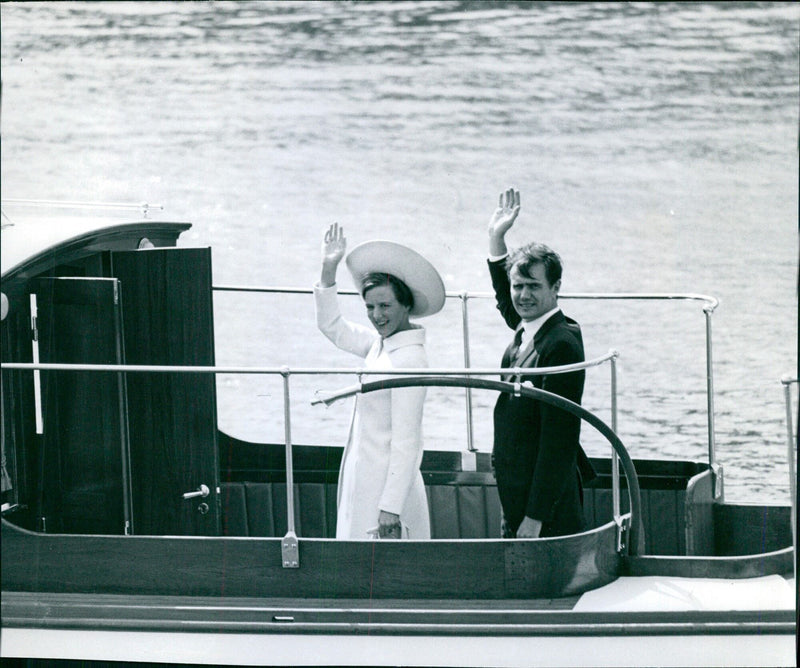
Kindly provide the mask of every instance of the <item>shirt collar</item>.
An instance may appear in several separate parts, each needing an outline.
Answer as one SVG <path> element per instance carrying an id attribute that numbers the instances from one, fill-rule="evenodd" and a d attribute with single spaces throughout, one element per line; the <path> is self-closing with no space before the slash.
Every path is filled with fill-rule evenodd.
<path id="1" fill-rule="evenodd" d="M 520 347 L 523 347 L 532 341 L 538 331 L 547 320 L 556 313 L 560 311 L 560 307 L 556 306 L 551 310 L 535 319 L 531 321 L 523 321 L 518 325 L 518 329 L 523 329 Z"/>

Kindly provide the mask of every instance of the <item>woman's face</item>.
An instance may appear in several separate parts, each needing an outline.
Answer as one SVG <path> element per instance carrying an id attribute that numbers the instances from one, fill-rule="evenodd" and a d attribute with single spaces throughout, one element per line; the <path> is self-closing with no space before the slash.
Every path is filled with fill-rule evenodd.
<path id="1" fill-rule="evenodd" d="M 389 285 L 382 285 L 371 288 L 365 293 L 364 298 L 368 317 L 382 338 L 388 337 L 399 331 L 410 328 L 409 317 L 410 307 L 402 305 L 396 298 L 393 288 Z"/>

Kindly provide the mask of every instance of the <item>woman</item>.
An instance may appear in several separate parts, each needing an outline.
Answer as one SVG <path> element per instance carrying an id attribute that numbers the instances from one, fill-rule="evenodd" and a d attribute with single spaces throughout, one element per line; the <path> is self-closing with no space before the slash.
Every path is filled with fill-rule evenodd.
<path id="1" fill-rule="evenodd" d="M 336 538 L 366 540 L 376 528 L 380 538 L 430 539 L 430 527 L 425 489 L 419 468 L 423 452 L 422 417 L 426 388 L 415 387 L 374 392 L 357 398 L 347 444 L 344 450 L 339 478 Z M 316 316 L 319 330 L 338 347 L 364 358 L 366 369 L 427 368 L 424 328 L 409 321 L 410 316 L 432 315 L 443 307 L 445 296 L 443 283 L 437 271 L 421 256 L 402 245 L 383 241 L 373 241 L 359 245 L 348 256 L 346 262 L 365 302 L 368 317 L 375 329 L 347 321 L 341 315 L 337 303 L 336 272 L 346 250 L 346 240 L 339 224 L 332 224 L 326 233 L 322 248 L 322 265 L 320 281 L 315 287 Z"/>

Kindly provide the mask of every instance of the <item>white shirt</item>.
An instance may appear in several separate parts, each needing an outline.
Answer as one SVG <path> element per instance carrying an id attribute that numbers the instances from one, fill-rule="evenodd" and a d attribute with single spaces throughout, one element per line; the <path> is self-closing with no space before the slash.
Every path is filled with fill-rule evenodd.
<path id="1" fill-rule="evenodd" d="M 556 305 L 556 307 L 539 317 L 531 321 L 522 321 L 517 329 L 522 329 L 522 334 L 521 339 L 520 350 L 524 349 L 533 339 L 541 327 L 551 316 L 560 311 L 560 307 Z"/>

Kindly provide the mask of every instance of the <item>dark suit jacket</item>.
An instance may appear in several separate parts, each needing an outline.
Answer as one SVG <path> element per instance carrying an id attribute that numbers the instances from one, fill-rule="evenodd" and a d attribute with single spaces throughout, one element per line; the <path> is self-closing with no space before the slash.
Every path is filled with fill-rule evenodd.
<path id="1" fill-rule="evenodd" d="M 498 397 L 494 412 L 494 441 L 493 458 L 498 486 L 506 519 L 517 526 L 524 515 L 542 521 L 544 525 L 542 535 L 561 535 L 583 530 L 581 477 L 593 477 L 594 473 L 588 460 L 580 445 L 580 418 L 560 409 L 536 400 L 504 393 Z M 559 312 L 549 318 L 535 335 L 532 348 L 518 360 L 516 367 L 550 367 L 585 361 L 580 326 Z M 585 371 L 564 374 L 522 377 L 522 381 L 529 380 L 537 387 L 580 403 L 584 385 Z M 498 308 L 509 327 L 515 330 L 521 321 L 511 301 L 509 283 L 504 262 L 488 262 Z M 501 363 L 504 368 L 511 365 L 508 349 Z"/>

